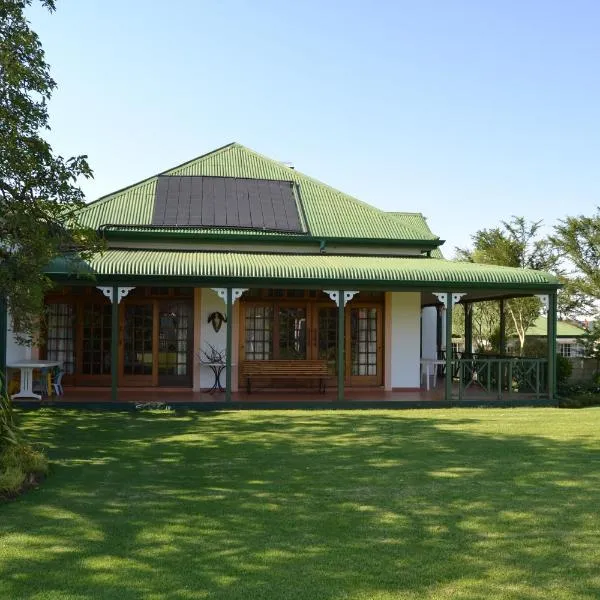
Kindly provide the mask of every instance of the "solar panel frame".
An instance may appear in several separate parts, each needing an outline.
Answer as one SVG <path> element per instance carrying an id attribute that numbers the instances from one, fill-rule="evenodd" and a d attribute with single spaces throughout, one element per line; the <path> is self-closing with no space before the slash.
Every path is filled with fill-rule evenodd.
<path id="1" fill-rule="evenodd" d="M 157 180 L 152 219 L 152 225 L 159 227 L 219 227 L 297 233 L 306 233 L 293 181 L 210 176 L 161 176 Z"/>

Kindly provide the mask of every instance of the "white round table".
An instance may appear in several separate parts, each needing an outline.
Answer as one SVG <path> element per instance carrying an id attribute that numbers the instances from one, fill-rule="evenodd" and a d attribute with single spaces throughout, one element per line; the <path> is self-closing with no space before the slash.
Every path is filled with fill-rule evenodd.
<path id="1" fill-rule="evenodd" d="M 41 395 L 33 392 L 33 369 L 44 369 L 58 366 L 61 364 L 57 361 L 39 360 L 35 360 L 23 360 L 5 365 L 10 368 L 20 369 L 20 388 L 19 392 L 11 396 L 12 399 L 25 398 L 33 398 L 41 400 Z"/>

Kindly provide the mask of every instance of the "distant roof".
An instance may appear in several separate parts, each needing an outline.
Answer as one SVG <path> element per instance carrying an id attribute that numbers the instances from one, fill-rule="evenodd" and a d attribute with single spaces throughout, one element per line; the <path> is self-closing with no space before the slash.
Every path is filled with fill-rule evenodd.
<path id="1" fill-rule="evenodd" d="M 586 335 L 586 330 L 583 328 L 566 321 L 559 320 L 557 323 L 557 337 L 580 337 Z M 547 336 L 547 318 L 540 315 L 533 325 L 528 328 L 526 335 L 531 336 Z"/>
<path id="2" fill-rule="evenodd" d="M 392 215 L 356 199 L 281 163 L 257 153 L 237 143 L 233 143 L 216 150 L 92 202 L 84 208 L 81 214 L 81 222 L 89 227 L 110 229 L 114 227 L 130 230 L 160 231 L 160 227 L 153 226 L 153 214 L 158 176 L 203 176 L 256 179 L 294 182 L 297 188 L 300 208 L 306 221 L 307 230 L 306 235 L 319 238 L 339 238 L 386 241 L 398 243 L 402 241 L 423 242 L 430 248 L 436 247 L 442 241 L 417 219 L 404 214 Z M 202 233 L 220 235 L 223 229 L 216 227 L 201 228 Z M 238 229 L 239 234 L 264 235 L 264 232 Z"/>

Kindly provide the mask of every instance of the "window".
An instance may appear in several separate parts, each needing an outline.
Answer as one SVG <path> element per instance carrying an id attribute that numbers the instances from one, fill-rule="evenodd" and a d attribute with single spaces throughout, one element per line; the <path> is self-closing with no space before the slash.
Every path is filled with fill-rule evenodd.
<path id="1" fill-rule="evenodd" d="M 60 363 L 65 373 L 72 374 L 75 369 L 74 342 L 74 328 L 75 318 L 74 308 L 71 304 L 61 303 L 49 304 L 47 307 L 47 338 L 46 345 L 47 353 L 46 355 L 48 360 L 56 361 Z"/>
<path id="2" fill-rule="evenodd" d="M 268 360 L 272 358 L 272 352 L 273 310 L 271 306 L 250 306 L 246 308 L 245 329 L 245 355 L 247 360 Z"/>
<path id="3" fill-rule="evenodd" d="M 307 332 L 306 307 L 279 305 L 250 305 L 246 307 L 245 320 L 245 356 L 247 360 L 264 360 L 277 359 L 302 360 L 307 358 Z"/>
<path id="4" fill-rule="evenodd" d="M 111 356 L 112 320 L 111 305 L 107 303 L 97 304 L 83 304 L 82 352 L 82 374 L 89 375 L 107 375 L 111 373 L 112 354 Z"/>
<path id="5" fill-rule="evenodd" d="M 573 356 L 572 351 L 572 344 L 568 343 L 563 343 L 559 344 L 559 352 L 561 356 L 565 357 L 569 357 Z"/>
<path id="6" fill-rule="evenodd" d="M 351 345 L 352 375 L 377 375 L 377 314 L 378 312 L 376 308 L 360 308 L 351 310 Z"/>

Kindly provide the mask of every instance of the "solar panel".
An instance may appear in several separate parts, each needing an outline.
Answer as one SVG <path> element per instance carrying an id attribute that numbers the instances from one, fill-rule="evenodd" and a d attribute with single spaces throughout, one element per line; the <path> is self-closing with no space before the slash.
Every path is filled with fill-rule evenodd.
<path id="1" fill-rule="evenodd" d="M 159 176 L 156 188 L 152 225 L 175 227 L 179 226 L 239 228 L 302 233 L 306 232 L 299 214 L 293 182 L 276 180 L 205 176 Z"/>

